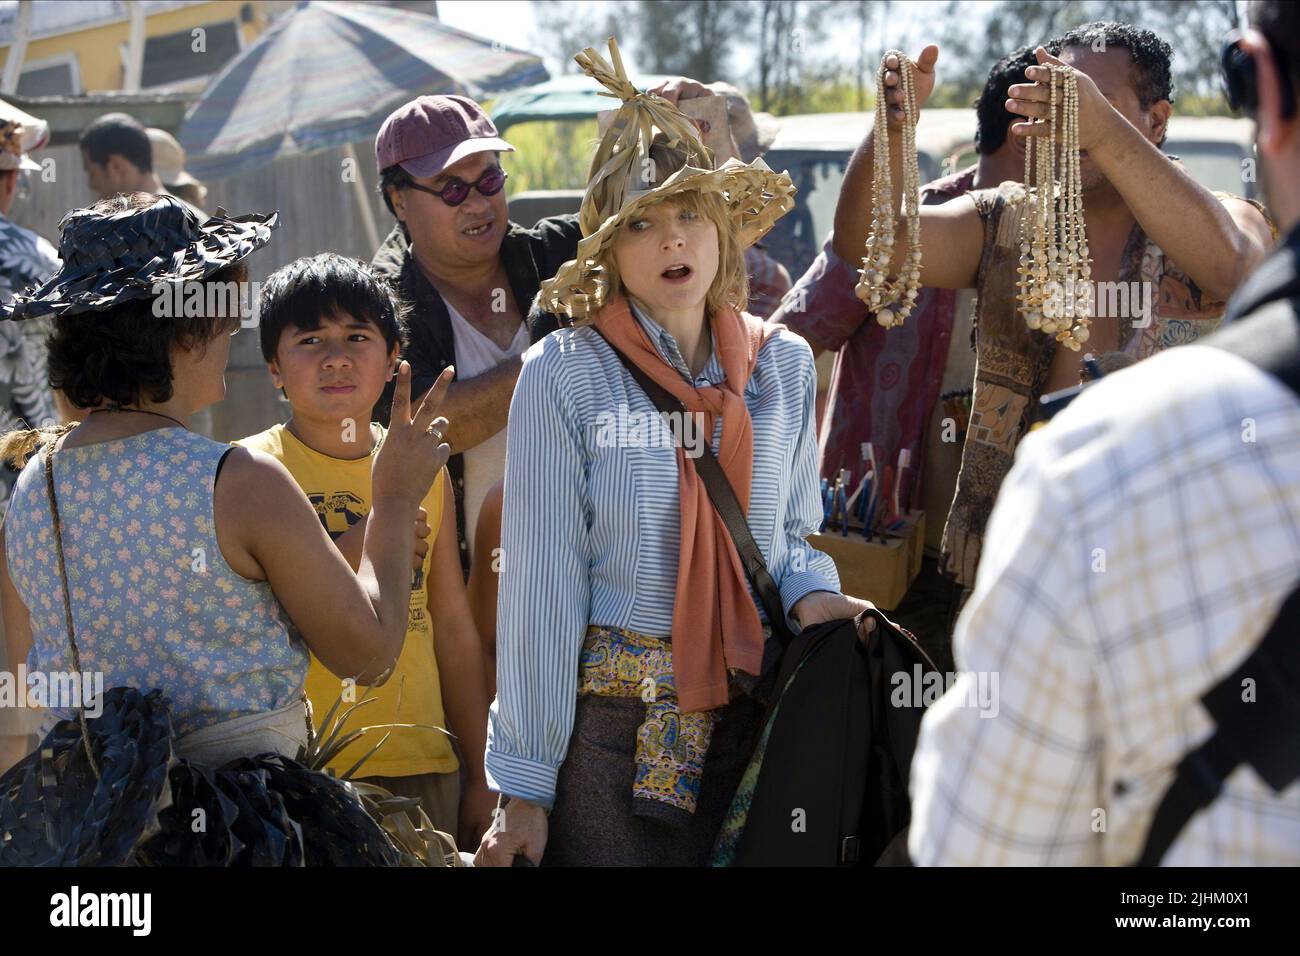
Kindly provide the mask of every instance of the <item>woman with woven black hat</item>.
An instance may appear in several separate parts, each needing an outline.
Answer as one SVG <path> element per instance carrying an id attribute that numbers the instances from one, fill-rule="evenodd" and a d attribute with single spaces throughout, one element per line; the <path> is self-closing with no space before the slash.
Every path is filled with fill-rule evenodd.
<path id="1" fill-rule="evenodd" d="M 770 606 L 803 625 L 853 616 L 866 604 L 841 595 L 833 562 L 802 540 L 821 523 L 813 416 L 816 369 L 804 340 L 747 315 L 743 250 L 794 204 L 790 177 L 732 159 L 716 168 L 690 121 L 663 98 L 631 87 L 611 39 L 612 65 L 588 48 L 576 60 L 623 103 L 594 157 L 582 209 L 579 254 L 540 289 L 541 308 L 584 323 L 549 335 L 527 352 L 510 409 L 497 640 L 498 695 L 492 711 L 486 764 L 491 786 L 505 797 L 504 811 L 479 848 L 479 864 L 510 865 L 516 854 L 544 864 L 704 865 L 762 723 L 762 707 L 747 692 L 764 669 L 765 617 L 752 595 L 737 550 L 697 468 L 709 440 L 780 593 Z M 682 405 L 682 413 L 660 418 L 641 380 Z"/>
<path id="2" fill-rule="evenodd" d="M 28 660 L 29 673 L 99 673 L 108 688 L 158 689 L 169 704 L 175 756 L 209 767 L 268 752 L 294 758 L 306 741 L 308 724 L 302 693 L 309 650 L 338 675 L 365 685 L 382 682 L 405 638 L 411 561 L 418 506 L 448 456 L 437 408 L 449 378 L 445 375 L 412 414 L 409 366 L 400 368 L 391 428 L 374 466 L 374 497 L 359 571 L 354 573 L 330 541 L 312 507 L 283 466 L 265 454 L 212 441 L 188 430 L 190 416 L 224 396 L 223 373 L 240 310 L 174 315 L 173 302 L 194 300 L 193 289 L 240 288 L 246 275 L 242 259 L 268 242 L 278 216 L 215 216 L 202 223 L 174 197 L 135 193 L 72 212 L 62 223 L 60 272 L 4 307 L 3 317 L 18 320 L 52 313 L 51 383 L 89 413 L 83 425 L 6 435 L 0 452 L 33 456 L 18 479 L 1 538 L 0 591 L 10 661 Z M 108 780 L 121 747 L 92 746 L 88 717 L 106 701 L 50 700 L 53 739 L 78 724 L 94 779 Z M 135 706 L 150 713 L 149 695 L 127 707 L 121 694 L 112 698 L 117 722 Z M 19 792 L 0 787 L 0 801 Z M 6 851 L 19 847 L 5 832 Z M 178 282 L 186 294 L 169 294 Z"/>

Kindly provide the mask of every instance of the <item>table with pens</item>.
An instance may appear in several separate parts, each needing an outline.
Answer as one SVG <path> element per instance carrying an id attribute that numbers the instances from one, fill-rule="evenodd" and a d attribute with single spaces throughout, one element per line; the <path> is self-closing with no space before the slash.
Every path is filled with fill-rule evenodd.
<path id="1" fill-rule="evenodd" d="M 834 558 L 844 593 L 864 598 L 888 611 L 897 605 L 920 569 L 924 538 L 924 511 L 910 509 L 916 478 L 911 449 L 899 449 L 897 460 L 881 466 L 872 442 L 862 444 L 862 470 L 859 477 L 847 469 L 840 469 L 831 480 L 822 478 L 823 522 L 819 533 L 809 537 L 809 544 Z"/>

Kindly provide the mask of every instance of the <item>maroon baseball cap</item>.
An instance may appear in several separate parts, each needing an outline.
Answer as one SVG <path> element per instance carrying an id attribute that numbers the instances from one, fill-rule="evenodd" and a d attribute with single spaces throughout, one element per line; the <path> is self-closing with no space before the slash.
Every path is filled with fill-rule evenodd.
<path id="1" fill-rule="evenodd" d="M 496 127 L 480 106 L 470 98 L 454 95 L 420 96 L 407 103 L 388 116 L 378 133 L 375 146 L 377 162 L 380 170 L 399 164 L 414 177 L 430 177 L 439 174 L 448 166 L 473 153 L 485 151 L 514 151 L 514 147 L 498 137 Z"/>

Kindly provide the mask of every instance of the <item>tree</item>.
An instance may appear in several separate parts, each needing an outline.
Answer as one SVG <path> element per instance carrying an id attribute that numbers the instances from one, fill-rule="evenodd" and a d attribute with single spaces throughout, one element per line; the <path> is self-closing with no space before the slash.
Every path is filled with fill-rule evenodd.
<path id="1" fill-rule="evenodd" d="M 662 0 L 638 0 L 631 20 L 635 27 L 641 65 L 647 72 L 677 74 L 709 82 L 734 74 L 730 54 L 746 41 L 755 4 L 736 0 L 681 0 L 677 2 Z"/>
<path id="2" fill-rule="evenodd" d="M 607 57 L 606 40 L 609 36 L 619 36 L 620 25 L 608 4 L 603 14 L 594 4 L 566 2 L 558 3 L 553 0 L 533 0 L 532 7 L 539 37 L 542 56 L 558 62 L 560 71 L 564 73 L 580 73 L 573 56 L 588 47 L 594 47 Z"/>
<path id="3" fill-rule="evenodd" d="M 828 87 L 839 87 L 843 82 L 843 66 L 825 55 L 823 50 L 829 29 L 843 29 L 845 20 L 858 25 L 865 17 L 866 4 L 846 3 L 841 0 L 760 0 L 755 34 L 751 42 L 755 44 L 759 57 L 755 69 L 755 108 L 781 114 L 807 112 L 811 103 Z"/>
<path id="4" fill-rule="evenodd" d="M 782 115 L 820 110 L 871 110 L 879 57 L 887 48 L 902 47 L 915 54 L 923 41 L 941 44 L 940 81 L 930 105 L 963 108 L 973 105 L 996 58 L 1021 46 L 1041 43 L 1074 27 L 1095 19 L 1126 20 L 1155 31 L 1174 47 L 1175 106 L 1178 114 L 1227 112 L 1218 89 L 1218 52 L 1225 32 L 1238 24 L 1235 0 L 1016 0 L 955 0 L 918 7 L 899 2 L 866 3 L 861 0 L 630 0 L 610 3 L 535 2 L 541 52 L 567 71 L 575 70 L 571 55 L 591 44 L 602 50 L 605 37 L 614 34 L 645 72 L 687 75 L 705 82 L 726 78 L 748 92 L 754 109 Z M 846 55 L 827 42 L 831 36 L 852 36 L 857 51 Z"/>
<path id="5" fill-rule="evenodd" d="M 1038 45 L 1077 26 L 1096 20 L 1126 21 L 1151 30 L 1171 44 L 1174 52 L 1173 71 L 1176 100 L 1186 96 L 1186 107 L 1223 109 L 1218 100 L 1218 53 L 1225 33 L 1239 24 L 1235 0 L 1067 0 L 1053 3 L 1042 0 L 1004 0 L 995 4 L 949 3 L 940 19 L 939 41 L 943 50 L 940 63 L 940 87 L 936 89 L 935 106 L 968 106 L 978 95 L 990 66 L 997 58 L 1024 45 Z"/>

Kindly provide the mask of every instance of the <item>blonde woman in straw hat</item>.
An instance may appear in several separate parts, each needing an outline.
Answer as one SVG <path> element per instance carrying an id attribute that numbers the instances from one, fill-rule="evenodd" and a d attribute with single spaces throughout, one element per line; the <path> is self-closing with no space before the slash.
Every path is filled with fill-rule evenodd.
<path id="1" fill-rule="evenodd" d="M 805 341 L 745 313 L 744 250 L 793 205 L 791 182 L 762 164 L 730 160 L 716 168 L 688 119 L 663 97 L 631 87 L 611 39 L 611 65 L 591 48 L 576 57 L 581 66 L 623 102 L 591 164 L 577 257 L 540 288 L 541 307 L 574 320 L 527 351 L 510 409 L 497 640 L 498 695 L 491 712 L 486 764 L 491 787 L 502 794 L 503 809 L 478 850 L 481 865 L 511 865 L 517 856 L 551 865 L 704 865 L 758 733 L 763 707 L 745 692 L 762 673 L 767 628 L 731 539 L 694 466 L 709 439 L 778 587 L 784 612 L 799 626 L 855 615 L 865 603 L 841 595 L 833 562 L 803 541 L 821 522 L 813 415 L 816 371 Z M 632 375 L 632 366 L 689 410 L 676 421 L 661 416 Z"/>

